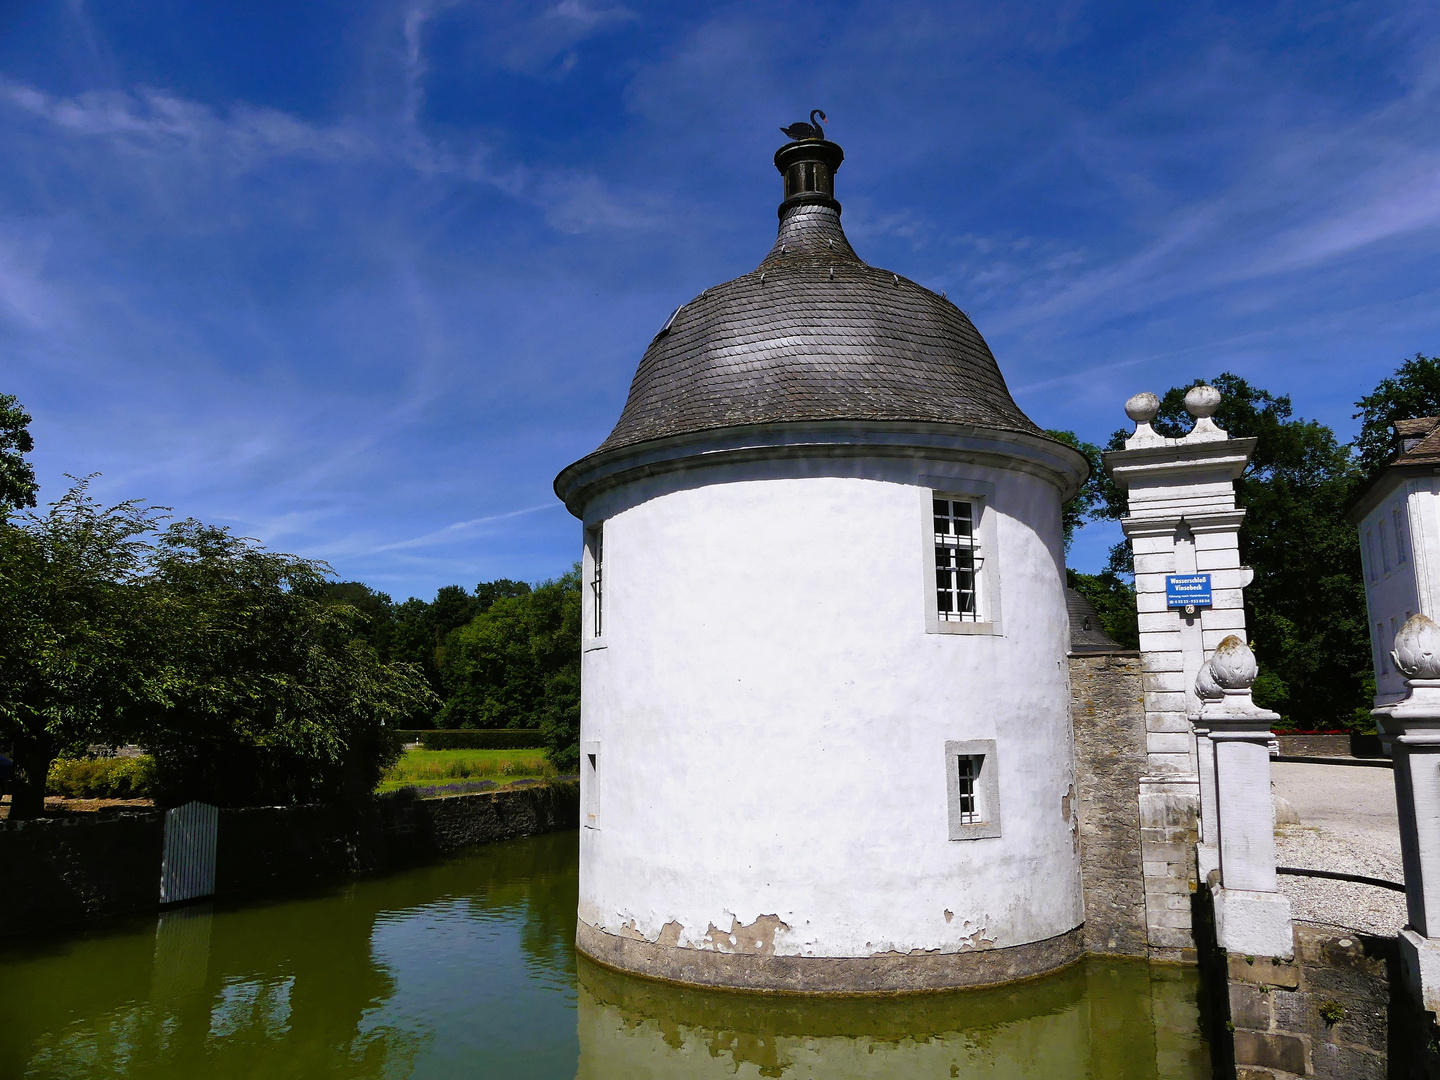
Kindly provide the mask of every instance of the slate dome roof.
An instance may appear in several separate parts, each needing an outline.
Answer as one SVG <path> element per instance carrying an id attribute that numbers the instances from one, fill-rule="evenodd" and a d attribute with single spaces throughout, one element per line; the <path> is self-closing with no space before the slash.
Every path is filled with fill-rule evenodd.
<path id="1" fill-rule="evenodd" d="M 620 419 L 596 455 L 662 438 L 723 428 L 784 422 L 849 421 L 932 422 L 1044 435 L 1014 403 L 991 351 L 969 318 L 947 299 L 903 277 L 867 264 L 855 254 L 840 224 L 840 204 L 833 199 L 833 173 L 844 156 L 837 144 L 809 139 L 780 148 L 775 163 L 786 178 L 786 201 L 781 204 L 778 236 L 772 250 L 754 271 L 709 289 L 677 310 L 650 344 L 639 365 Z"/>

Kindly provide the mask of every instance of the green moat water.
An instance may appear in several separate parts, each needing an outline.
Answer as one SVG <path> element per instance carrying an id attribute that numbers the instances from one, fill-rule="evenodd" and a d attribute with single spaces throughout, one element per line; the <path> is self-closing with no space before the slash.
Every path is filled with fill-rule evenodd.
<path id="1" fill-rule="evenodd" d="M 1200 1036 L 1195 972 L 1128 962 L 1094 961 L 1009 989 L 905 998 L 823 1001 L 692 991 L 622 977 L 576 957 L 573 940 L 577 874 L 575 833 L 571 832 L 490 846 L 446 863 L 285 901 L 179 910 L 77 939 L 0 951 L 0 1077 L 154 1078 L 561 1078 L 624 1080 L 718 1077 L 859 1078 L 1021 1077 L 1185 1080 L 1210 1076 L 1208 1051 Z"/>

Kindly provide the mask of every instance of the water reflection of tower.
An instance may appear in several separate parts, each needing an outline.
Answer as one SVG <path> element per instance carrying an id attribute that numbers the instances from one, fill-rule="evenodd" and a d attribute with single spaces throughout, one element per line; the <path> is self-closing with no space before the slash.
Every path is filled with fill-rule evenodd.
<path id="1" fill-rule="evenodd" d="M 830 998 L 744 995 L 655 983 L 614 972 L 581 959 L 579 979 L 580 1080 L 643 1076 L 663 1080 L 734 1077 L 753 1069 L 764 1077 L 882 1078 L 1043 1076 L 1050 1080 L 1146 1080 L 1209 1076 L 1207 1051 L 1197 1032 L 1194 972 L 1153 971 L 1143 962 L 1094 960 L 1019 988 L 885 998 Z"/>
<path id="2" fill-rule="evenodd" d="M 576 943 L 586 955 L 622 969 L 688 983 L 821 992 L 908 990 L 1001 982 L 1056 969 L 1079 957 L 1082 914 L 1067 670 L 1060 505 L 1087 475 L 1083 457 L 1040 431 L 1012 401 L 991 351 L 967 316 L 945 297 L 860 260 L 844 235 L 833 180 L 845 154 L 817 132 L 781 147 L 774 160 L 785 181 L 777 241 L 757 270 L 707 290 L 670 316 L 642 357 L 619 423 L 598 450 L 560 473 L 555 490 L 585 525 L 581 880 Z"/>

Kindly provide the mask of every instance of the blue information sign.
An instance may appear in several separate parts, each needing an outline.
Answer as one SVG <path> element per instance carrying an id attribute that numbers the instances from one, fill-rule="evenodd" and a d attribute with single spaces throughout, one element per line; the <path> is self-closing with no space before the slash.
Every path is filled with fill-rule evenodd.
<path id="1" fill-rule="evenodd" d="M 1166 575 L 1166 588 L 1167 608 L 1201 607 L 1212 607 L 1211 578 L 1210 574 L 1194 574 L 1190 575 Z"/>

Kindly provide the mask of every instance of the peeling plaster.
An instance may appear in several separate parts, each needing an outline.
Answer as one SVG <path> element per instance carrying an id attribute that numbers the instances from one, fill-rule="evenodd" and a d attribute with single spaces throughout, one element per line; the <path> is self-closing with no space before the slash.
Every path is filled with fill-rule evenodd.
<path id="1" fill-rule="evenodd" d="M 711 923 L 700 947 L 726 952 L 766 956 L 774 956 L 776 952 L 775 937 L 780 930 L 789 931 L 791 927 L 774 914 L 758 916 L 753 923 L 744 926 L 732 914 L 732 926 L 728 932 L 721 930 Z"/>
<path id="2" fill-rule="evenodd" d="M 954 912 L 946 908 L 943 913 L 946 924 L 950 923 L 954 917 Z"/>

